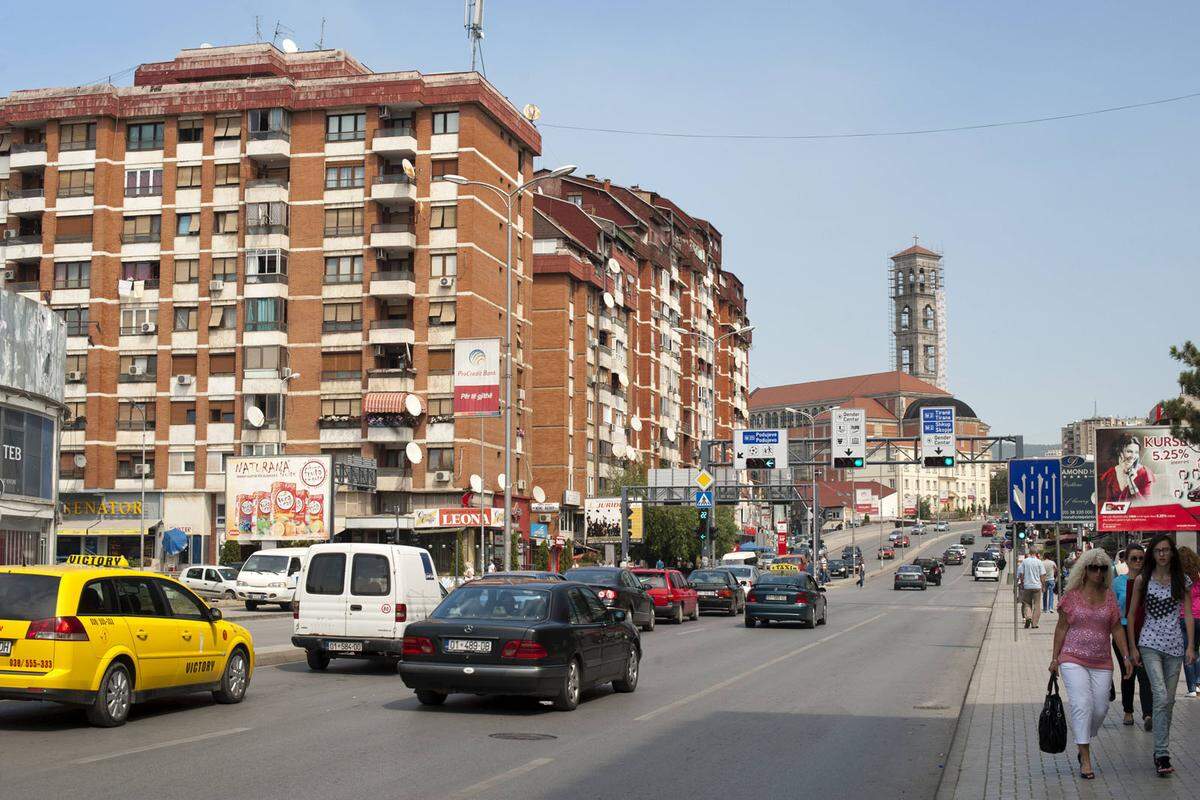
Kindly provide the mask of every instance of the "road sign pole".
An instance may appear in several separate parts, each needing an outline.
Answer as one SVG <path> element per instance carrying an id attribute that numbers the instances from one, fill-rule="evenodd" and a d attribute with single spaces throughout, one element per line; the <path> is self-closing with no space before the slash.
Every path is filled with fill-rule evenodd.
<path id="1" fill-rule="evenodd" d="M 629 517 L 630 511 L 629 502 L 628 487 L 621 488 L 621 503 L 620 507 L 621 527 L 621 563 L 628 561 L 630 538 L 630 521 Z"/>
<path id="2" fill-rule="evenodd" d="M 715 551 L 715 546 L 713 542 L 713 518 L 716 512 L 716 501 L 717 487 L 715 483 L 712 487 L 714 503 L 709 512 L 705 529 L 705 540 L 702 544 L 700 552 L 703 559 L 706 549 L 709 555 L 709 565 L 714 561 L 712 555 Z M 710 471 L 712 440 L 701 440 L 701 469 L 706 472 Z"/>

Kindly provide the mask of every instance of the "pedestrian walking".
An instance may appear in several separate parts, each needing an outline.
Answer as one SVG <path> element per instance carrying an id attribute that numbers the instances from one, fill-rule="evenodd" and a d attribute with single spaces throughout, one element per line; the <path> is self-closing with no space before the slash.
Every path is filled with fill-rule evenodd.
<path id="1" fill-rule="evenodd" d="M 475 576 L 475 571 L 473 563 L 469 562 L 465 565 L 464 572 L 464 578 L 467 580 L 472 580 Z"/>
<path id="2" fill-rule="evenodd" d="M 857 585 L 860 589 L 864 586 L 866 573 L 864 564 L 859 563 L 857 567 Z"/>
<path id="3" fill-rule="evenodd" d="M 1040 559 L 1035 555 L 1027 555 L 1017 565 L 1015 574 L 1020 592 L 1020 601 L 1025 628 L 1038 628 L 1041 611 L 1043 582 L 1045 570 Z"/>
<path id="4" fill-rule="evenodd" d="M 1115 595 L 1111 590 L 1112 572 L 1110 559 L 1102 549 L 1095 549 L 1078 560 L 1060 603 L 1049 670 L 1061 674 L 1068 698 L 1069 714 L 1078 750 L 1077 758 L 1081 779 L 1095 778 L 1090 746 L 1100 729 L 1107 711 L 1113 676 L 1113 665 L 1109 642 L 1119 651 L 1123 676 L 1133 670 L 1120 622 L 1120 614 Z"/>
<path id="5" fill-rule="evenodd" d="M 1124 576 L 1128 574 L 1130 568 L 1127 561 L 1127 550 L 1118 550 L 1116 557 L 1115 572 L 1116 576 Z"/>
<path id="6" fill-rule="evenodd" d="M 1152 714 L 1153 700 L 1148 677 L 1143 666 L 1137 664 L 1132 673 L 1121 678 L 1121 697 L 1124 714 L 1123 725 L 1134 726 L 1134 690 L 1136 681 L 1142 716 L 1143 727 L 1149 732 L 1152 728 Z M 1127 631 L 1128 619 L 1129 595 L 1128 588 L 1143 568 L 1146 558 L 1145 550 L 1140 543 L 1129 544 L 1126 552 L 1127 574 L 1117 576 L 1113 581 L 1113 589 L 1121 614 L 1121 624 Z M 1118 652 L 1114 642 L 1114 652 Z"/>
<path id="7" fill-rule="evenodd" d="M 1057 584 L 1058 565 L 1050 558 L 1048 553 L 1042 557 L 1042 564 L 1044 572 L 1044 587 L 1042 601 L 1042 609 L 1043 613 L 1055 614 L 1055 591 Z"/>
<path id="8" fill-rule="evenodd" d="M 656 569 L 660 570 L 665 568 L 665 565 L 662 559 L 663 558 L 659 558 L 656 563 Z"/>
<path id="9" fill-rule="evenodd" d="M 1131 624 L 1126 632 L 1133 662 L 1143 664 L 1151 686 L 1153 701 L 1154 764 L 1159 777 L 1167 777 L 1175 771 L 1170 762 L 1169 741 L 1172 715 L 1179 675 L 1184 663 L 1193 663 L 1195 658 L 1192 630 L 1194 620 L 1190 598 L 1191 583 L 1184 574 L 1175 542 L 1170 536 L 1161 533 L 1150 542 L 1149 559 L 1133 586 L 1128 617 Z M 1186 624 L 1186 631 L 1178 622 L 1181 614 Z"/>
<path id="10" fill-rule="evenodd" d="M 1191 626 L 1193 647 L 1200 648 L 1200 635 L 1198 635 L 1197 626 L 1200 621 L 1200 555 L 1190 548 L 1185 546 L 1178 547 L 1182 567 L 1185 577 L 1191 581 L 1190 598 L 1193 621 Z M 1193 698 L 1197 697 L 1198 681 L 1200 677 L 1200 664 L 1194 659 L 1191 665 L 1185 662 L 1184 671 L 1188 697 Z M 1184 627 L 1184 632 L 1186 637 L 1186 623 L 1181 615 L 1180 625 Z M 1194 648 L 1193 653 L 1198 652 Z"/>

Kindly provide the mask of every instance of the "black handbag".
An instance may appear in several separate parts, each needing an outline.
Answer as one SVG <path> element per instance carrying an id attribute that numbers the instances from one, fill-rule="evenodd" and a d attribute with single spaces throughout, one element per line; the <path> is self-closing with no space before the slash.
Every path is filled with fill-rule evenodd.
<path id="1" fill-rule="evenodd" d="M 1054 754 L 1065 752 L 1067 740 L 1067 723 L 1057 681 L 1057 672 L 1051 676 L 1047 688 L 1047 692 L 1038 725 L 1039 747 L 1042 752 Z"/>

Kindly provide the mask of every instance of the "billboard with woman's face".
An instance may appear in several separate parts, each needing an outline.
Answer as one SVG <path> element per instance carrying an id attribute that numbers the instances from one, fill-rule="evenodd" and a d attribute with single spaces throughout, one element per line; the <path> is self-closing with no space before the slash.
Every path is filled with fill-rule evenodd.
<path id="1" fill-rule="evenodd" d="M 1097 429 L 1096 434 L 1096 459 L 1097 519 L 1099 532 L 1124 531 L 1188 531 L 1200 528 L 1200 448 L 1172 436 L 1169 427 L 1160 426 Z"/>

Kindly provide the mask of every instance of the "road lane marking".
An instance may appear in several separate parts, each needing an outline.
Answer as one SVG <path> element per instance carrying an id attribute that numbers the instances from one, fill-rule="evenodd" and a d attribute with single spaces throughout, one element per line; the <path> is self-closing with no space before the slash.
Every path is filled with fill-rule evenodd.
<path id="1" fill-rule="evenodd" d="M 97 756 L 88 757 L 71 762 L 76 765 L 84 765 L 98 762 L 185 744 L 193 743 L 206 740 L 251 731 L 249 727 L 240 727 L 167 741 Z"/>
<path id="2" fill-rule="evenodd" d="M 677 636 L 687 635 L 692 633 L 704 631 L 710 629 L 705 627 L 696 627 L 674 634 Z"/>
<path id="3" fill-rule="evenodd" d="M 693 702 L 707 696 L 779 663 L 880 619 L 891 612 L 884 612 L 835 633 L 831 634 L 788 652 L 692 694 L 634 718 L 638 722 L 645 721 Z"/>
<path id="4" fill-rule="evenodd" d="M 554 759 L 548 758 L 537 758 L 525 764 L 495 775 L 489 778 L 448 795 L 449 798 L 468 798 L 487 790 L 505 781 L 519 776 L 551 763 Z"/>

